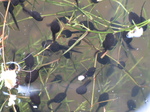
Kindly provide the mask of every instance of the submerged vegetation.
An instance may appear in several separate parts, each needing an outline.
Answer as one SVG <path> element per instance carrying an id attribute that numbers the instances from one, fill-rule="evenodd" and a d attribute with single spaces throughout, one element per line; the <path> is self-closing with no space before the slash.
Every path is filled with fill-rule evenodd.
<path id="1" fill-rule="evenodd" d="M 2 11 L 0 18 L 0 34 L 1 40 L 0 55 L 1 67 L 0 82 L 1 96 L 0 111 L 5 112 L 7 111 L 12 112 L 50 112 L 48 111 L 57 112 L 117 112 L 118 108 L 124 111 L 136 110 L 146 99 L 144 89 L 149 91 L 148 87 L 149 83 L 148 76 L 149 71 L 145 69 L 145 65 L 149 59 L 149 41 L 146 37 L 148 34 L 150 20 L 147 14 L 146 3 L 147 1 L 139 5 L 140 15 L 134 9 L 134 2 L 130 2 L 127 0 L 59 0 L 27 0 L 11 0 L 5 1 L 5 0 L 0 3 Z M 135 47 L 140 47 L 140 44 L 145 46 L 145 50 L 139 50 Z M 127 106 L 118 107 L 118 102 L 122 102 Z M 140 101 L 134 101 L 133 99 L 140 96 Z M 11 15 L 9 18 L 9 12 Z M 103 13 L 102 9 L 105 10 Z"/>

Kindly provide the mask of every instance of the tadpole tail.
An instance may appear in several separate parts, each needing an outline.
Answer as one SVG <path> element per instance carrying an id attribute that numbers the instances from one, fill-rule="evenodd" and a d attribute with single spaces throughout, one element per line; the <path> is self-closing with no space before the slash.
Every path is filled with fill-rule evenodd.
<path id="1" fill-rule="evenodd" d="M 94 112 L 99 112 L 100 106 L 96 109 L 96 111 Z"/>
<path id="2" fill-rule="evenodd" d="M 18 30 L 20 30 L 17 22 L 13 12 L 10 13 L 16 26 Z"/>
<path id="3" fill-rule="evenodd" d="M 75 0 L 77 6 L 79 6 L 78 0 Z"/>
<path id="4" fill-rule="evenodd" d="M 32 12 L 25 7 L 23 6 L 22 10 L 29 15 L 32 16 Z"/>
<path id="5" fill-rule="evenodd" d="M 55 99 L 52 99 L 48 101 L 47 104 L 48 109 L 52 110 L 49 105 L 54 102 L 53 100 Z"/>
<path id="6" fill-rule="evenodd" d="M 142 17 L 142 14 L 144 6 L 146 2 L 147 1 L 145 1 L 142 6 L 141 8 L 140 17 Z"/>
<path id="7" fill-rule="evenodd" d="M 66 93 L 70 85 L 74 80 L 78 78 L 78 76 L 79 76 L 85 72 L 84 70 L 83 72 L 82 72 L 78 75 L 76 76 L 70 81 L 65 90 L 64 93 Z"/>
<path id="8" fill-rule="evenodd" d="M 55 32 L 54 34 L 52 31 L 52 37 L 54 43 L 56 39 L 56 37 Z"/>

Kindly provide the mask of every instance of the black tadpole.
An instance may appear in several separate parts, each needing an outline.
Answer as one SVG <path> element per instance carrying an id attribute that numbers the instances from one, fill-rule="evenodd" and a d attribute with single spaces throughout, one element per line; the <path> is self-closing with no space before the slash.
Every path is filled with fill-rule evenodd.
<path id="1" fill-rule="evenodd" d="M 80 33 L 80 31 L 73 31 L 67 30 L 63 30 L 61 34 L 61 35 L 65 35 L 63 37 L 65 36 L 65 38 L 68 38 L 72 36 L 72 34 L 76 33 Z"/>
<path id="2" fill-rule="evenodd" d="M 117 67 L 120 69 L 123 69 L 126 65 L 124 61 L 119 61 L 119 63 Z"/>
<path id="3" fill-rule="evenodd" d="M 26 69 L 31 69 L 34 65 L 34 58 L 32 54 L 30 53 L 28 53 L 25 57 L 24 62 L 25 60 Z"/>
<path id="4" fill-rule="evenodd" d="M 55 82 L 58 81 L 56 82 L 61 83 L 63 78 L 62 77 L 61 75 L 56 75 L 52 81 L 50 82 Z"/>
<path id="5" fill-rule="evenodd" d="M 47 102 L 47 105 L 50 110 L 52 109 L 48 106 L 52 103 L 61 103 L 66 97 L 67 96 L 65 92 L 61 92 L 63 93 L 58 93 L 55 97 Z"/>
<path id="6" fill-rule="evenodd" d="M 131 12 L 129 13 L 129 17 L 128 17 L 131 24 L 133 25 L 135 24 L 133 23 L 138 24 L 145 21 L 146 19 L 142 16 L 143 8 L 146 2 L 146 0 L 143 4 L 141 9 L 140 16 L 138 16 L 135 12 Z M 146 32 L 147 26 L 147 25 L 146 25 L 142 27 L 144 32 L 145 30 Z"/>
<path id="7" fill-rule="evenodd" d="M 13 12 L 14 8 L 13 4 L 11 2 L 8 10 L 11 15 L 16 26 L 19 31 L 19 27 Z M 6 9 L 8 5 L 8 1 L 3 1 L 3 4 L 5 8 Z"/>
<path id="8" fill-rule="evenodd" d="M 137 96 L 141 88 L 138 86 L 136 85 L 132 88 L 131 93 L 132 98 L 133 97 Z"/>
<path id="9" fill-rule="evenodd" d="M 39 97 L 39 92 L 31 92 L 30 94 L 30 98 L 31 102 L 35 104 L 37 106 L 39 106 L 41 102 L 40 95 Z"/>
<path id="10" fill-rule="evenodd" d="M 86 93 L 87 91 L 87 87 L 91 82 L 90 78 L 89 80 L 87 80 L 84 84 L 80 86 L 76 89 L 76 93 L 82 95 Z"/>
<path id="11" fill-rule="evenodd" d="M 81 21 L 80 24 L 83 25 L 91 30 L 100 31 L 107 31 L 109 29 L 107 28 L 103 30 L 99 30 L 95 27 L 93 23 L 89 21 Z M 85 29 L 83 26 L 82 29 Z"/>
<path id="12" fill-rule="evenodd" d="M 74 37 L 68 41 L 68 46 L 72 46 L 79 38 L 80 37 Z M 77 46 L 81 44 L 81 41 L 80 41 L 74 46 Z"/>
<path id="13" fill-rule="evenodd" d="M 39 70 L 40 70 L 48 65 L 44 65 L 46 66 L 43 66 L 38 69 L 33 70 L 29 72 L 27 72 L 25 79 L 25 83 L 29 84 L 27 83 L 33 83 L 39 76 Z"/>
<path id="14" fill-rule="evenodd" d="M 136 104 L 133 100 L 129 100 L 127 101 L 128 111 L 127 112 L 134 110 L 135 110 L 136 106 Z"/>
<path id="15" fill-rule="evenodd" d="M 90 67 L 86 73 L 85 74 L 86 77 L 92 77 L 94 74 L 96 70 L 96 68 L 94 67 Z"/>
<path id="16" fill-rule="evenodd" d="M 67 94 L 66 94 L 69 87 L 72 82 L 76 79 L 77 79 L 80 74 L 76 76 L 69 82 L 69 83 L 66 88 L 64 92 L 59 93 L 53 98 L 47 102 L 47 105 L 50 110 L 52 109 L 48 106 L 52 103 L 60 103 L 66 98 Z M 55 111 L 59 108 L 61 104 L 57 107 L 56 107 Z M 83 73 L 82 71 L 81 75 Z"/>
<path id="17" fill-rule="evenodd" d="M 56 20 L 53 21 L 53 22 L 47 25 L 48 26 L 50 26 L 50 29 L 52 33 L 53 41 L 57 40 L 56 39 L 56 32 L 57 34 L 60 30 L 60 25 L 58 21 Z"/>
<path id="18" fill-rule="evenodd" d="M 28 15 L 32 16 L 35 20 L 39 21 L 43 21 L 43 17 L 41 17 L 40 13 L 36 11 L 33 11 L 29 10 L 23 6 L 23 11 L 27 13 Z"/>
<path id="19" fill-rule="evenodd" d="M 116 43 L 117 40 L 115 39 L 113 34 L 112 33 L 108 33 L 106 36 L 105 40 L 103 42 L 103 46 L 106 52 L 106 50 L 112 50 L 112 48 L 116 45 L 117 41 Z"/>
<path id="20" fill-rule="evenodd" d="M 60 44 L 56 41 L 53 42 L 52 40 L 47 40 L 42 42 L 42 45 L 45 49 L 48 45 L 50 47 L 47 49 L 48 51 L 57 52 L 60 50 L 64 50 L 62 51 L 69 49 L 69 48 L 70 47 L 66 46 Z M 82 52 L 72 49 L 70 51 L 78 53 L 82 53 Z"/>
<path id="21" fill-rule="evenodd" d="M 104 93 L 100 95 L 98 101 L 99 105 L 95 112 L 99 112 L 99 110 L 100 108 L 105 106 L 106 104 L 107 106 L 108 101 L 105 100 L 109 100 L 109 94 L 108 93 Z"/>
<path id="22" fill-rule="evenodd" d="M 97 54 L 97 60 L 101 64 L 105 65 L 105 64 L 109 64 L 110 63 L 110 58 L 107 55 L 103 56 L 105 52 L 106 51 L 98 52 L 98 54 Z M 103 56 L 103 57 L 102 56 Z"/>

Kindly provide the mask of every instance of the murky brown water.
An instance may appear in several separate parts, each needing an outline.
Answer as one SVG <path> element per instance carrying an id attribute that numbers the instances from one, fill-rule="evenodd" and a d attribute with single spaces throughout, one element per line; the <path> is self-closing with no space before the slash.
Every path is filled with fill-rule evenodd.
<path id="1" fill-rule="evenodd" d="M 7 40 L 7 44 L 6 48 L 7 58 L 6 56 L 7 61 L 12 61 L 11 49 L 17 49 L 17 55 L 15 60 L 19 62 L 23 59 L 28 52 L 32 52 L 34 54 L 38 53 L 42 49 L 41 42 L 51 38 L 50 28 L 46 26 L 53 21 L 57 17 L 55 13 L 66 10 L 66 11 L 75 9 L 72 7 L 62 7 L 41 1 L 37 1 L 39 3 L 34 6 L 37 7 L 33 10 L 39 11 L 43 15 L 52 14 L 52 16 L 46 16 L 42 22 L 38 22 L 32 19 L 33 18 L 18 22 L 21 31 L 15 31 L 9 28 L 10 32 L 9 37 Z M 41 103 L 38 109 L 42 112 L 49 112 L 47 104 L 48 97 L 46 93 L 47 91 L 51 99 L 57 94 L 64 91 L 67 85 L 71 79 L 75 76 L 79 74 L 83 71 L 94 65 L 94 55 L 95 51 L 85 42 L 83 40 L 80 46 L 76 47 L 78 50 L 84 52 L 81 54 L 77 53 L 73 53 L 72 60 L 74 61 L 77 71 L 74 70 L 72 62 L 62 57 L 59 63 L 56 64 L 57 69 L 51 72 L 50 70 L 41 70 L 40 75 L 44 82 L 47 81 L 44 85 L 41 83 L 41 79 L 39 78 L 31 85 L 35 88 L 42 90 L 40 95 L 41 97 Z M 110 97 L 110 101 L 106 107 L 105 105 L 106 112 L 126 112 L 128 109 L 126 102 L 130 99 L 135 100 L 137 105 L 137 109 L 143 104 L 144 100 L 143 96 L 141 92 L 135 98 L 131 97 L 131 90 L 136 84 L 127 76 L 121 80 L 121 79 L 125 74 L 124 70 L 121 70 L 115 67 L 113 72 L 108 78 L 105 74 L 112 71 L 108 68 L 113 67 L 109 65 L 104 66 L 98 63 L 97 62 L 96 68 L 97 68 L 96 72 L 97 76 L 95 81 L 94 96 L 93 104 L 97 103 L 97 98 L 98 100 L 100 94 L 104 92 L 108 92 Z M 149 31 L 149 26 L 147 30 L 142 37 L 138 38 L 134 38 L 131 44 L 134 48 L 138 48 L 137 50 L 127 51 L 128 57 L 125 55 L 123 50 L 121 50 L 120 55 L 123 58 L 121 59 L 127 63 L 125 68 L 129 71 L 133 66 L 135 66 L 131 73 L 131 74 L 140 85 L 145 80 L 145 85 L 149 85 L 150 80 L 148 75 L 149 73 L 149 57 L 150 55 L 149 50 L 150 46 Z M 91 110 L 90 110 L 93 86 L 93 81 L 88 85 L 88 89 L 87 93 L 82 96 L 76 93 L 76 88 L 84 83 L 76 80 L 69 86 L 67 93 L 67 98 L 62 102 L 62 106 L 56 112 L 68 112 L 75 111 L 80 104 L 87 101 L 86 106 L 76 112 L 95 112 L 95 111 L 99 104 L 93 106 L 95 107 Z M 121 6 L 118 10 L 118 4 L 111 0 L 104 0 L 93 7 L 91 6 L 85 9 L 88 11 L 107 20 L 110 20 L 110 18 L 115 16 L 117 10 L 117 14 L 122 14 L 124 11 Z M 141 7 L 144 1 L 138 0 L 128 1 L 127 7 L 128 11 L 132 11 L 137 13 L 139 16 L 141 9 Z M 86 37 L 98 48 L 101 46 L 98 38 L 102 38 L 105 36 L 102 34 L 91 33 Z M 40 64 L 40 62 L 43 58 L 43 62 L 47 62 L 52 61 L 58 58 L 62 54 L 60 52 L 50 56 L 40 56 L 34 60 Z M 17 103 L 20 107 L 21 112 L 29 112 L 30 110 L 27 102 L 31 100 L 28 99 L 24 99 L 20 101 L 23 103 Z M 118 55 L 119 49 L 122 45 L 118 43 L 115 49 L 108 51 L 108 54 L 118 61 Z M 55 83 L 51 85 L 51 81 L 56 74 L 61 74 L 64 80 L 60 83 Z M 146 1 L 146 3 L 144 7 L 143 14 L 146 19 L 149 19 L 150 15 L 148 12 L 150 3 L 150 1 Z M 16 16 L 17 20 L 21 20 L 29 16 L 21 11 L 17 17 Z M 89 4 L 89 1 L 79 0 L 79 7 L 83 7 Z M 61 44 L 66 45 L 69 39 L 63 38 L 59 38 L 58 40 Z M 124 23 L 123 23 L 123 15 L 117 19 L 121 23 L 129 24 L 128 20 L 127 15 Z M 77 16 L 81 15 L 78 20 L 80 21 L 88 19 L 82 15 L 80 11 L 75 14 Z M 149 87 L 145 87 L 143 92 L 146 97 L 149 93 Z M 24 84 L 24 79 L 25 75 L 22 71 L 19 75 L 23 75 L 20 78 L 22 84 Z M 62 23 L 61 26 L 67 29 L 71 29 L 76 32 L 76 30 Z M 101 29 L 105 29 L 103 25 L 96 24 L 96 28 Z M 62 15 L 58 14 L 59 18 L 61 16 L 72 14 L 70 13 L 62 13 Z M 52 103 L 53 109 L 54 109 L 60 104 Z M 141 57 L 142 59 L 136 67 L 135 65 Z M 4 106 L 4 112 L 8 111 L 8 107 Z M 3 5 L 0 8 L 3 14 L 4 12 Z M 98 112 L 105 112 L 103 107 Z M 27 7 L 31 9 L 31 6 L 26 2 Z M 73 34 L 72 37 L 81 35 L 80 34 Z M 121 0 L 117 0 L 122 3 L 126 1 Z M 134 57 L 136 61 L 132 61 Z M 120 83 L 116 84 L 120 79 Z M 99 19 L 93 18 L 97 21 Z M 48 80 L 47 79 L 47 75 L 49 75 Z M 56 2 L 61 0 L 55 0 Z M 34 1 L 29 1 L 32 3 Z M 35 44 L 33 43 L 38 42 Z M 12 26 L 15 27 L 15 25 Z"/>

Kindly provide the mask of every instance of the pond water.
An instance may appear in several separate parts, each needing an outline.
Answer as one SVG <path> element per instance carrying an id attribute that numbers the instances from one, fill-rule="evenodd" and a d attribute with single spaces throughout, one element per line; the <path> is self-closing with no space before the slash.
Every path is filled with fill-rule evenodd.
<path id="1" fill-rule="evenodd" d="M 149 67 L 150 65 L 149 60 L 150 54 L 149 50 L 150 46 L 149 32 L 150 30 L 149 25 L 149 21 L 150 14 L 148 13 L 149 9 L 150 1 L 134 0 L 100 0 L 96 3 L 90 2 L 95 0 L 78 0 L 78 7 L 75 0 L 56 0 L 36 1 L 30 0 L 24 2 L 24 5 L 27 9 L 39 12 L 43 18 L 43 21 L 37 21 L 28 14 L 22 11 L 21 5 L 16 6 L 13 11 L 19 26 L 19 31 L 16 27 L 10 14 L 8 15 L 5 33 L 9 37 L 5 40 L 4 51 L 6 62 L 14 61 L 18 63 L 21 69 L 17 74 L 17 78 L 18 86 L 16 86 L 9 91 L 5 85 L 3 84 L 0 91 L 1 96 L 0 101 L 0 111 L 5 112 L 14 112 L 13 106 L 8 106 L 8 100 L 10 96 L 10 93 L 17 96 L 14 104 L 18 106 L 19 110 L 16 108 L 16 112 L 95 112 L 149 112 L 149 94 L 150 90 Z M 135 26 L 142 27 L 146 23 L 148 27 L 141 37 L 134 37 L 130 39 L 125 36 L 123 38 L 123 33 L 133 30 Z M 56 42 L 52 41 L 52 32 L 49 24 L 54 21 L 59 23 L 60 29 L 56 36 L 57 37 Z M 144 17 L 147 21 L 140 24 L 136 24 L 137 16 L 131 21 L 128 20 L 130 12 L 134 12 L 140 17 Z M 81 42 L 79 45 L 68 47 L 68 41 L 74 37 L 78 37 Z M 0 28 L 2 32 L 3 15 L 6 13 L 2 3 L 0 5 L 1 13 L 0 20 Z M 67 59 L 63 55 L 69 48 L 71 55 L 71 59 Z M 52 42 L 59 46 L 59 51 L 55 52 L 52 48 Z M 81 81 L 77 77 L 83 75 L 84 75 L 85 79 Z M 62 33 L 64 29 L 72 32 L 70 33 Z M 30 53 L 30 60 L 26 55 Z M 58 27 L 55 23 L 54 27 L 57 29 Z M 97 69 L 89 69 L 94 66 Z M 36 73 L 30 72 L 36 70 L 38 71 Z M 1 57 L 1 63 L 3 63 L 3 58 Z M 58 46 L 54 46 L 54 49 L 58 48 Z M 143 9 L 142 6 L 145 1 Z M 15 59 L 14 56 L 14 50 L 15 52 Z M 140 15 L 142 9 L 142 15 Z M 31 57 L 32 54 L 34 58 Z"/>

